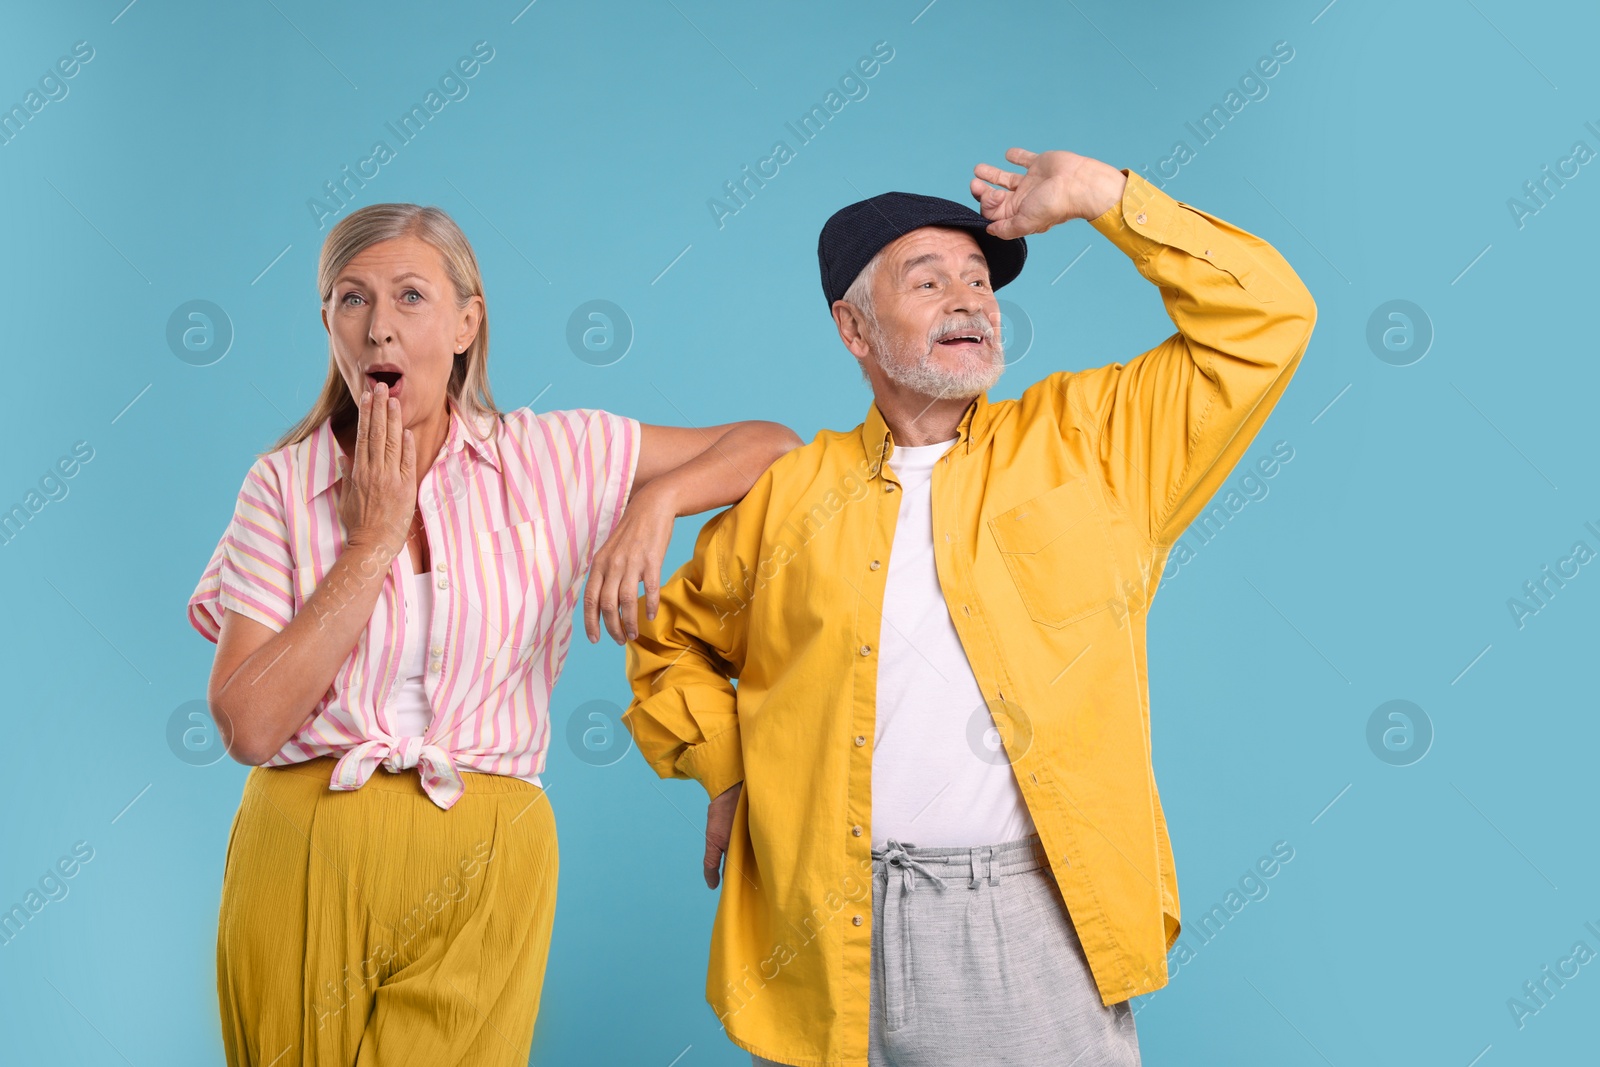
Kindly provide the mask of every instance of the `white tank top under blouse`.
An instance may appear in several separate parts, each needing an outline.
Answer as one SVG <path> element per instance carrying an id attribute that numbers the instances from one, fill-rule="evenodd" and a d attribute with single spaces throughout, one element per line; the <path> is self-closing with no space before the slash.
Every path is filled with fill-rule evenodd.
<path id="1" fill-rule="evenodd" d="M 406 632 L 399 675 L 399 684 L 385 703 L 384 710 L 394 735 L 399 737 L 424 736 L 433 719 L 433 710 L 425 689 L 425 649 L 433 608 L 432 571 L 412 573 L 405 589 Z M 538 774 L 512 775 L 542 787 Z"/>

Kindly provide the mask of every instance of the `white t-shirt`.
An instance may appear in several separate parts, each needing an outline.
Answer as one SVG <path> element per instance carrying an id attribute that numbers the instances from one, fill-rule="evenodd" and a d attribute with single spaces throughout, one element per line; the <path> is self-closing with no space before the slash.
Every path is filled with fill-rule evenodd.
<path id="1" fill-rule="evenodd" d="M 386 706 L 386 711 L 396 736 L 423 736 L 433 719 L 433 710 L 425 689 L 425 651 L 434 601 L 432 572 L 413 573 L 406 585 L 406 636 L 399 669 L 400 685 L 393 692 Z M 515 776 L 542 787 L 539 775 Z"/>
<path id="2" fill-rule="evenodd" d="M 927 446 L 896 446 L 887 462 L 901 483 L 899 514 L 886 577 L 877 684 L 876 721 L 872 771 L 872 842 L 882 849 L 889 838 L 920 847 L 961 847 L 1009 842 L 1034 832 L 1035 828 L 945 602 L 936 570 L 930 488 L 934 466 L 955 440 Z"/>

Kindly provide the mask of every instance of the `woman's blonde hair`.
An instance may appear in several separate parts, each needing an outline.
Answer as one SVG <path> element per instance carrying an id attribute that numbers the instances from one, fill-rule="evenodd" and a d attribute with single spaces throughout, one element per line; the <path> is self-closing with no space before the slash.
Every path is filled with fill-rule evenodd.
<path id="1" fill-rule="evenodd" d="M 318 283 L 322 306 L 331 311 L 334 281 L 356 255 L 378 242 L 413 235 L 438 250 L 455 295 L 457 309 L 465 307 L 473 295 L 483 298 L 482 280 L 475 254 L 465 234 L 449 215 L 437 207 L 405 203 L 379 203 L 360 208 L 339 221 L 324 240 L 318 266 Z M 472 424 L 479 415 L 502 415 L 492 399 L 488 378 L 489 321 L 486 299 L 476 336 L 463 353 L 457 354 L 446 389 Z M 358 416 L 358 406 L 338 368 L 330 339 L 328 373 L 321 391 L 308 413 L 273 445 L 269 452 L 306 440 L 330 415 L 336 430 L 354 424 Z"/>

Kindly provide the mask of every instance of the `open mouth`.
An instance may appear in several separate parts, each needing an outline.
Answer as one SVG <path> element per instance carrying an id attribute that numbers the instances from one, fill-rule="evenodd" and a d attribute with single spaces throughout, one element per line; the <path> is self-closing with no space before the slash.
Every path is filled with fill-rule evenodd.
<path id="1" fill-rule="evenodd" d="M 365 373 L 369 383 L 375 385 L 379 382 L 383 382 L 387 387 L 390 396 L 399 397 L 403 376 L 402 372 L 391 370 L 376 370 Z"/>
<path id="2" fill-rule="evenodd" d="M 979 345 L 983 344 L 983 340 L 981 336 L 977 334 L 960 334 L 940 339 L 937 343 L 942 345 L 951 346 L 963 344 L 968 344 Z"/>

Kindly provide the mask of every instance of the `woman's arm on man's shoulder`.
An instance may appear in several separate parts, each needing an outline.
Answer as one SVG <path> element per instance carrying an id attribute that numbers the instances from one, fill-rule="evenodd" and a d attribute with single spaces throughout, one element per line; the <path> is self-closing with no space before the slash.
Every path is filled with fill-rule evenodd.
<path id="1" fill-rule="evenodd" d="M 676 516 L 694 514 L 738 502 L 770 464 L 803 442 L 793 430 L 777 422 L 753 420 L 698 428 L 641 424 L 640 456 L 631 489 L 636 494 L 648 484 L 657 483 L 660 491 L 669 492 L 677 505 Z"/>
<path id="2" fill-rule="evenodd" d="M 584 596 L 585 630 L 590 642 L 598 642 L 602 616 L 607 631 L 620 644 L 637 637 L 637 588 L 644 583 L 648 616 L 653 619 L 658 605 L 661 566 L 676 518 L 730 505 L 741 499 L 773 462 L 803 442 L 794 431 L 779 423 L 755 420 L 697 428 L 640 424 L 639 455 L 627 507 L 604 545 L 596 552 Z"/>

